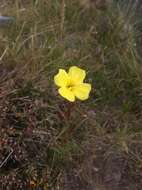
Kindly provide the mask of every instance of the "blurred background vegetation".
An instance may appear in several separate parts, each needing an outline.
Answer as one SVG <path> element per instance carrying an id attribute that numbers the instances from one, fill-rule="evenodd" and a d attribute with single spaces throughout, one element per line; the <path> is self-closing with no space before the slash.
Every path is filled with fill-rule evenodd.
<path id="1" fill-rule="evenodd" d="M 141 148 L 142 142 L 142 63 L 141 58 L 142 54 L 141 1 L 123 0 L 40 0 L 7 0 L 1 1 L 0 10 L 1 15 L 8 16 L 12 16 L 14 20 L 6 24 L 0 25 L 0 189 L 5 190 L 78 190 L 141 190 L 142 182 L 142 152 Z M 85 102 L 77 102 L 69 120 L 64 119 L 64 114 L 67 110 L 67 104 L 57 93 L 53 78 L 60 68 L 68 69 L 71 65 L 76 65 L 86 70 L 88 78 L 87 79 L 92 85 L 92 90 L 90 99 Z"/>

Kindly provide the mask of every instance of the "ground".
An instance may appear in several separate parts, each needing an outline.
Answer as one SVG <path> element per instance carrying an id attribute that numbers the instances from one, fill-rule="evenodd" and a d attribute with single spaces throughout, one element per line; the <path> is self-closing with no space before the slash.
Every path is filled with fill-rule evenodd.
<path id="1" fill-rule="evenodd" d="M 130 0 L 126 2 L 113 0 L 103 1 L 55 0 L 34 0 L 30 1 L 14 0 L 1 1 L 0 9 L 1 15 L 10 16 L 13 18 L 10 22 L 0 25 L 0 145 L 0 189 L 5 190 L 121 190 L 141 190 L 142 182 L 142 125 L 142 78 L 141 47 L 142 38 L 141 33 L 141 7 L 138 1 L 134 2 Z M 89 99 L 85 101 L 77 101 L 73 104 L 67 101 L 58 94 L 57 88 L 54 82 L 54 77 L 60 68 L 67 70 L 74 65 L 79 67 L 85 70 L 87 74 L 86 81 L 92 85 L 91 93 Z"/>

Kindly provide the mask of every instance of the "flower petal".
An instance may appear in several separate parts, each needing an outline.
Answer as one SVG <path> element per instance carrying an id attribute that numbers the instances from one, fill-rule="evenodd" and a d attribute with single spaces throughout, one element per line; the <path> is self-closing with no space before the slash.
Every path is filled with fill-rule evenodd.
<path id="1" fill-rule="evenodd" d="M 85 70 L 79 68 L 75 66 L 71 66 L 73 67 L 70 67 L 69 72 L 68 74 L 71 79 L 71 80 L 75 85 L 78 84 L 82 83 L 86 75 L 86 74 Z"/>
<path id="2" fill-rule="evenodd" d="M 77 98 L 81 100 L 85 100 L 89 98 L 89 94 L 91 90 L 91 84 L 85 83 L 83 83 L 74 87 L 73 88 L 72 90 L 74 94 Z"/>
<path id="3" fill-rule="evenodd" d="M 60 87 L 62 87 L 65 86 L 63 87 L 67 86 L 67 85 L 69 81 L 69 77 L 65 70 L 61 69 L 59 69 L 59 71 L 57 75 L 55 75 L 54 80 L 55 84 Z"/>
<path id="4" fill-rule="evenodd" d="M 75 96 L 72 91 L 65 87 L 63 87 L 58 90 L 58 91 L 60 95 L 71 102 L 74 102 L 75 100 Z"/>

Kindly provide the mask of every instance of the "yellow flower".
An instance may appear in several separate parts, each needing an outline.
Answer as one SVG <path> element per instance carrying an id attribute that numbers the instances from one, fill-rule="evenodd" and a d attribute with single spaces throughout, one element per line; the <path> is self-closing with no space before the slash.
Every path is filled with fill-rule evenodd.
<path id="1" fill-rule="evenodd" d="M 59 71 L 57 75 L 55 75 L 54 80 L 55 84 L 60 87 L 58 91 L 60 95 L 71 102 L 74 102 L 76 98 L 81 99 L 79 100 L 84 100 L 88 99 L 90 91 L 91 91 L 91 84 L 85 83 L 83 83 L 83 81 L 85 78 L 86 74 L 85 70 L 79 68 L 75 66 L 70 67 L 68 74 L 65 70 L 61 69 L 59 69 Z"/>

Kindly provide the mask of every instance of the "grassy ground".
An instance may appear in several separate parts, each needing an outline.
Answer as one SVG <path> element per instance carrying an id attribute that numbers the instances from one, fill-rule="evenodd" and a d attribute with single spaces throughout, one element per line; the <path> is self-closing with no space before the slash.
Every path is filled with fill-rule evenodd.
<path id="1" fill-rule="evenodd" d="M 0 189 L 5 190 L 75 190 L 141 190 L 142 182 L 142 130 L 141 126 L 142 120 L 142 77 L 141 46 L 141 16 L 140 6 L 132 1 L 124 2 L 108 1 L 106 4 L 101 1 L 92 1 L 92 5 L 88 0 L 81 1 L 73 0 L 64 0 L 60 1 L 54 0 L 34 0 L 28 1 L 16 0 L 10 1 L 3 1 L 0 6 L 0 11 L 2 15 L 14 16 L 15 21 L 6 25 L 0 26 Z M 85 102 L 77 102 L 71 113 L 70 119 L 64 116 L 67 111 L 68 104 L 63 98 L 58 96 L 53 79 L 59 68 L 68 69 L 71 65 L 76 65 L 86 70 L 88 78 L 87 79 L 92 85 L 91 97 Z"/>

